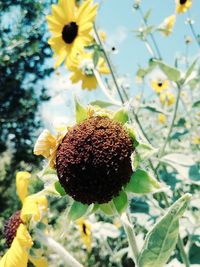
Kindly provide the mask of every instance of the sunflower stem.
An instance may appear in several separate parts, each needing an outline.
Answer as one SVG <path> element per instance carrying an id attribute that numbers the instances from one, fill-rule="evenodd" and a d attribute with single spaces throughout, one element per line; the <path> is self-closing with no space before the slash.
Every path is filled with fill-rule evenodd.
<path id="1" fill-rule="evenodd" d="M 124 104 L 124 100 L 120 90 L 120 88 L 117 82 L 112 66 L 109 58 L 107 54 L 104 46 L 98 34 L 95 24 L 94 23 L 94 28 L 95 38 L 98 44 L 101 46 L 102 50 L 103 53 L 108 66 L 114 83 L 120 99 L 122 103 L 123 104 Z"/>
<path id="2" fill-rule="evenodd" d="M 188 15 L 188 23 L 192 34 L 198 46 L 200 47 L 200 40 L 197 35 L 192 23 L 191 14 L 190 16 L 190 11 L 189 10 L 187 11 Z"/>
<path id="3" fill-rule="evenodd" d="M 131 249 L 132 257 L 136 267 L 137 267 L 137 262 L 139 254 L 139 252 L 136 239 L 135 233 L 133 228 L 129 220 L 127 213 L 119 214 L 119 212 L 117 210 L 113 201 L 111 201 L 110 206 L 114 214 L 118 216 L 122 224 L 128 240 L 129 248 Z"/>
<path id="4" fill-rule="evenodd" d="M 103 92 L 108 98 L 112 103 L 118 106 L 121 106 L 121 103 L 115 100 L 110 94 L 105 86 L 99 73 L 96 69 L 93 69 L 93 72 L 99 85 L 99 86 Z"/>
<path id="5" fill-rule="evenodd" d="M 123 213 L 120 218 L 121 221 L 128 239 L 129 246 L 131 250 L 133 259 L 135 264 L 136 267 L 137 265 L 137 263 L 139 252 L 136 240 L 136 236 L 135 235 L 134 230 L 130 222 L 126 213 Z"/>
<path id="6" fill-rule="evenodd" d="M 38 240 L 46 246 L 50 248 L 53 251 L 60 256 L 61 259 L 65 262 L 65 266 L 68 267 L 85 267 L 77 261 L 66 249 L 51 237 L 45 235 L 40 231 L 38 231 L 38 235 L 37 236 Z"/>

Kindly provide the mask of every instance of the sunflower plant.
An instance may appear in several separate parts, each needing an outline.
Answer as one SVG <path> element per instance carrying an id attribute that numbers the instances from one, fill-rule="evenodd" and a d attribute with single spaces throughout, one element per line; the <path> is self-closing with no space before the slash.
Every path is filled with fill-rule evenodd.
<path id="1" fill-rule="evenodd" d="M 106 34 L 99 31 L 95 21 L 99 5 L 91 0 L 80 1 L 70 0 L 61 0 L 51 6 L 51 14 L 46 17 L 51 36 L 48 42 L 56 59 L 55 68 L 63 64 L 68 71 L 70 82 L 90 91 L 94 89 L 102 91 L 108 100 L 104 101 L 97 99 L 84 105 L 74 96 L 74 123 L 64 124 L 51 129 L 44 129 L 37 138 L 33 151 L 34 155 L 39 156 L 43 159 L 43 168 L 36 174 L 44 184 L 44 189 L 30 196 L 27 191 L 31 175 L 27 172 L 18 172 L 16 179 L 17 192 L 22 203 L 22 209 L 13 214 L 5 226 L 5 237 L 9 249 L 0 261 L 0 267 L 26 267 L 31 262 L 37 267 L 49 265 L 43 254 L 54 253 L 48 257 L 50 266 L 64 264 L 69 267 L 96 266 L 101 256 L 107 258 L 105 265 L 100 262 L 100 266 L 127 266 L 123 263 L 124 257 L 130 266 L 147 267 L 179 266 L 177 262 L 189 267 L 191 262 L 196 262 L 192 258 L 192 252 L 199 249 L 199 216 L 197 212 L 200 208 L 198 203 L 200 174 L 199 149 L 200 142 L 199 131 L 199 58 L 194 58 L 191 62 L 187 57 L 183 68 L 183 59 L 175 58 L 174 62 L 168 64 L 164 61 L 162 53 L 155 36 L 162 34 L 166 41 L 175 32 L 176 22 L 181 14 L 187 12 L 192 6 L 192 0 L 174 0 L 173 12 L 157 26 L 150 24 L 151 10 L 143 14 L 142 1 L 135 0 L 133 6 L 134 12 L 138 12 L 141 17 L 141 24 L 134 32 L 150 54 L 145 67 L 139 66 L 136 75 L 140 90 L 138 96 L 132 96 L 131 89 L 118 74 L 111 59 L 115 47 L 108 49 Z M 188 13 L 189 26 L 198 46 L 199 42 Z M 47 196 L 52 210 L 47 221 L 48 209 Z M 148 97 L 144 91 L 146 87 L 151 87 L 151 93 Z M 93 93 L 84 91 L 83 95 Z M 80 260 L 83 254 L 86 260 Z M 189 40 L 186 44 L 188 50 Z"/>

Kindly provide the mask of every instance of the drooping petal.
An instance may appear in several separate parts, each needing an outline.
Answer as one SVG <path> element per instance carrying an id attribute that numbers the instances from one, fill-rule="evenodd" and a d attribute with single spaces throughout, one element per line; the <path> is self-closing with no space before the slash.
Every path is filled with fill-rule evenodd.
<path id="1" fill-rule="evenodd" d="M 56 138 L 51 134 L 49 130 L 45 129 L 40 135 L 38 138 L 34 147 L 34 154 L 37 155 L 41 155 L 47 158 L 50 156 L 52 150 L 55 149 L 56 145 Z"/>
<path id="2" fill-rule="evenodd" d="M 31 174 L 29 172 L 23 171 L 19 171 L 21 172 L 17 172 L 16 177 L 16 185 L 17 193 L 22 203 L 23 203 L 24 200 L 28 193 L 28 187 L 30 180 Z"/>
<path id="3" fill-rule="evenodd" d="M 25 222 L 31 218 L 36 221 L 38 221 L 42 218 L 42 214 L 47 211 L 48 203 L 47 199 L 45 196 L 31 195 L 32 196 L 28 196 L 24 201 L 20 216 L 23 221 Z"/>

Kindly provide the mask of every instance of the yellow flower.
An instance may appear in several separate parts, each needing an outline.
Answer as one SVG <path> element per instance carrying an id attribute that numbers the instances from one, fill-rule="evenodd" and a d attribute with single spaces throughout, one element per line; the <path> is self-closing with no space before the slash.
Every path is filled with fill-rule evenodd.
<path id="1" fill-rule="evenodd" d="M 30 173 L 26 172 L 18 172 L 16 176 L 16 182 L 17 192 L 22 202 L 22 209 L 20 212 L 16 212 L 10 219 L 7 224 L 6 229 L 6 235 L 7 243 L 11 246 L 6 253 L 0 261 L 0 267 L 27 267 L 28 261 L 29 260 L 37 267 L 47 267 L 48 265 L 46 260 L 42 257 L 34 258 L 29 255 L 29 249 L 33 246 L 33 242 L 27 228 L 27 215 L 37 221 L 41 219 L 41 215 L 42 211 L 47 210 L 47 200 L 45 196 L 37 196 L 35 195 L 27 196 L 28 191 L 28 187 L 30 179 Z"/>
<path id="2" fill-rule="evenodd" d="M 76 58 L 73 63 L 70 67 L 69 69 L 72 73 L 70 78 L 72 82 L 72 83 L 76 83 L 80 81 L 82 82 L 82 89 L 86 89 L 91 90 L 96 88 L 98 84 L 95 76 L 93 71 L 94 67 L 93 61 L 92 58 L 93 54 L 91 53 L 80 53 Z M 107 67 L 103 58 L 100 58 L 96 67 L 99 73 L 103 74 L 107 74 L 109 73 L 109 69 Z"/>
<path id="3" fill-rule="evenodd" d="M 159 114 L 158 117 L 158 121 L 162 124 L 164 124 L 166 121 L 166 116 L 163 114 Z"/>
<path id="4" fill-rule="evenodd" d="M 176 17 L 175 15 L 172 15 L 168 17 L 164 20 L 163 25 L 162 29 L 163 28 L 164 29 L 163 33 L 166 37 L 167 36 L 171 34 L 175 23 Z"/>
<path id="5" fill-rule="evenodd" d="M 152 80 L 151 82 L 151 86 L 155 91 L 157 93 L 161 93 L 161 92 L 169 87 L 169 81 L 167 80 L 157 79 L 159 80 Z"/>
<path id="6" fill-rule="evenodd" d="M 86 221 L 82 218 L 81 218 L 76 221 L 76 222 L 79 227 L 80 235 L 82 239 L 84 244 L 89 252 L 90 250 L 91 252 L 91 245 L 92 241 L 91 240 L 91 225 Z"/>
<path id="7" fill-rule="evenodd" d="M 175 98 L 173 94 L 169 92 L 164 92 L 166 93 L 162 93 L 160 96 L 160 101 L 162 104 L 163 105 L 171 106 L 175 101 Z"/>
<path id="8" fill-rule="evenodd" d="M 191 6 L 192 4 L 192 0 L 176 0 L 176 12 L 179 13 L 183 13 L 187 11 Z"/>
<path id="9" fill-rule="evenodd" d="M 194 136 L 192 140 L 193 144 L 198 145 L 200 145 L 200 137 L 198 136 Z"/>
<path id="10" fill-rule="evenodd" d="M 63 128 L 57 128 L 57 132 L 56 136 L 53 136 L 50 132 L 50 131 L 46 129 L 41 133 L 36 142 L 34 148 L 34 154 L 37 155 L 41 155 L 49 160 L 49 166 L 54 169 L 56 153 L 57 148 L 61 142 L 63 138 L 66 133 L 67 129 L 65 126 L 65 128 L 61 127 Z"/>
<path id="11" fill-rule="evenodd" d="M 92 0 L 87 0 L 82 3 L 79 8 L 75 6 L 75 0 L 59 0 L 58 5 L 52 5 L 52 15 L 47 16 L 48 25 L 51 32 L 52 32 L 52 36 L 49 40 L 49 43 L 54 52 L 55 56 L 57 60 L 54 67 L 58 67 L 65 60 L 66 65 L 69 66 L 74 55 L 79 51 L 83 49 L 83 47 L 91 43 L 92 39 L 91 32 L 93 27 L 93 23 L 97 12 L 97 4 L 93 4 Z"/>

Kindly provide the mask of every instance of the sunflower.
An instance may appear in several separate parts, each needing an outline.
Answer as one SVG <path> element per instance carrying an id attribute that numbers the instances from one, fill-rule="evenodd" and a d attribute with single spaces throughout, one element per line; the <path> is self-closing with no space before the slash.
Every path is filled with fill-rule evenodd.
<path id="1" fill-rule="evenodd" d="M 183 13 L 187 11 L 192 5 L 192 0 L 176 0 L 176 12 L 179 13 Z"/>
<path id="2" fill-rule="evenodd" d="M 152 80 L 151 82 L 151 86 L 156 93 L 161 93 L 161 92 L 169 87 L 169 82 L 168 80 L 160 79 L 155 79 L 157 80 Z"/>
<path id="3" fill-rule="evenodd" d="M 72 73 L 70 78 L 72 82 L 72 83 L 76 83 L 80 81 L 82 82 L 82 89 L 86 89 L 91 90 L 96 88 L 98 84 L 96 78 L 94 74 L 94 66 L 92 56 L 93 58 L 93 53 L 85 53 L 83 52 L 78 55 L 76 59 L 70 67 L 69 69 Z M 100 58 L 96 67 L 95 67 L 97 71 L 101 74 L 107 74 L 109 73 L 109 69 L 107 67 L 103 58 Z"/>
<path id="4" fill-rule="evenodd" d="M 52 15 L 47 16 L 48 25 L 52 35 L 48 42 L 53 50 L 56 58 L 57 56 L 57 60 L 54 67 L 58 67 L 65 60 L 66 65 L 69 66 L 71 61 L 78 51 L 82 50 L 84 46 L 88 45 L 93 39 L 90 34 L 92 30 L 94 21 L 97 11 L 97 4 L 93 4 L 91 0 L 87 0 L 82 3 L 80 7 L 76 7 L 75 0 L 59 0 L 58 5 L 52 5 Z"/>
<path id="5" fill-rule="evenodd" d="M 126 109 L 121 109 L 113 113 L 109 110 L 103 109 L 97 106 L 90 105 L 85 108 L 77 101 L 75 102 L 76 112 L 76 124 L 70 127 L 61 141 L 59 146 L 51 147 L 45 139 L 45 135 L 37 142 L 37 146 L 43 145 L 43 150 L 40 151 L 40 155 L 46 156 L 45 151 L 56 150 L 56 159 L 54 167 L 57 173 L 58 181 L 52 181 L 56 190 L 61 196 L 65 193 L 72 197 L 72 213 L 69 212 L 69 219 L 72 214 L 73 220 L 80 218 L 73 215 L 80 210 L 84 210 L 81 217 L 88 208 L 93 209 L 94 205 L 108 215 L 112 214 L 113 210 L 110 206 L 113 201 L 119 212 L 124 211 L 128 204 L 127 192 L 134 192 L 139 194 L 143 192 L 143 184 L 145 193 L 149 193 L 160 188 L 160 184 L 143 170 L 138 170 L 134 162 L 134 156 L 137 151 L 138 142 L 134 131 L 128 123 L 128 115 Z M 145 178 L 144 184 L 141 180 L 143 175 Z"/>
<path id="6" fill-rule="evenodd" d="M 28 230 L 30 219 L 38 222 L 42 217 L 42 213 L 47 210 L 47 200 L 45 196 L 41 196 L 33 195 L 28 196 L 28 187 L 31 175 L 27 172 L 18 172 L 16 176 L 16 186 L 18 195 L 22 203 L 22 210 L 14 213 L 10 218 L 5 225 L 4 232 L 7 244 L 9 248 L 6 253 L 0 261 L 0 267 L 14 267 L 18 266 L 23 267 L 27 267 L 28 261 L 32 262 L 34 266 L 39 267 L 47 267 L 48 265 L 46 259 L 42 256 L 37 258 L 30 255 L 29 252 L 32 247 L 34 243 L 32 239 Z"/>
<path id="7" fill-rule="evenodd" d="M 91 251 L 91 246 L 92 242 L 91 237 L 91 227 L 90 223 L 82 218 L 81 218 L 77 220 L 76 223 L 78 226 L 81 238 L 82 238 L 82 240 L 88 251 Z"/>
<path id="8" fill-rule="evenodd" d="M 161 30 L 162 29 L 163 34 L 166 36 L 170 35 L 171 34 L 175 23 L 176 17 L 175 15 L 172 15 L 168 17 L 164 20 Z"/>
<path id="9" fill-rule="evenodd" d="M 173 94 L 169 92 L 165 92 L 161 94 L 160 95 L 160 101 L 162 105 L 165 105 L 170 106 L 174 104 L 175 100 L 175 98 Z"/>

